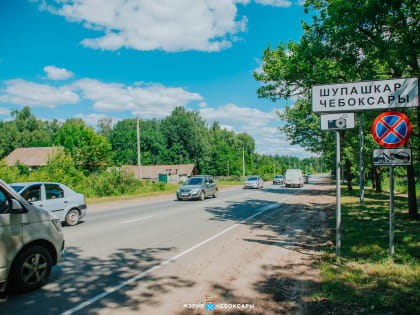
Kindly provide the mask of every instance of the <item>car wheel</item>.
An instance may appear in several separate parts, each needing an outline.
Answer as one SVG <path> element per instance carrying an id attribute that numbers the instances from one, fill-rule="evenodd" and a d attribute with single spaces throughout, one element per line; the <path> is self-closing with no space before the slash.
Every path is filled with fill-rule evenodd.
<path id="1" fill-rule="evenodd" d="M 74 209 L 71 209 L 67 214 L 65 220 L 65 221 L 67 225 L 72 226 L 76 225 L 79 221 L 79 214 L 78 210 Z"/>
<path id="2" fill-rule="evenodd" d="M 51 272 L 52 264 L 52 260 L 51 255 L 46 248 L 39 246 L 33 246 L 25 249 L 17 255 L 10 274 L 11 285 L 13 290 L 17 292 L 25 292 L 33 290 L 40 287 L 47 282 Z"/>
<path id="3" fill-rule="evenodd" d="M 218 189 L 215 189 L 215 191 L 213 197 L 216 198 L 217 198 L 218 194 Z"/>
<path id="4" fill-rule="evenodd" d="M 201 200 L 199 201 L 204 201 L 205 197 L 205 195 L 204 191 L 201 191 L 199 199 Z"/>
<path id="5" fill-rule="evenodd" d="M 177 194 L 177 200 L 180 201 L 182 200 Z"/>

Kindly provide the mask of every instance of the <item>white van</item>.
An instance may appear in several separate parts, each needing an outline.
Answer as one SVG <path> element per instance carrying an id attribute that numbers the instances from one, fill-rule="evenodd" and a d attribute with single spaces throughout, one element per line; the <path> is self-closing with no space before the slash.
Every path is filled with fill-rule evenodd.
<path id="1" fill-rule="evenodd" d="M 19 195 L 4 182 L 0 179 L 0 294 L 3 295 L 6 289 L 6 284 L 12 291 L 19 292 L 23 292 L 32 290 L 41 286 L 46 283 L 50 275 L 52 266 L 63 260 L 64 248 L 64 239 L 60 220 L 55 217 L 47 211 L 29 203 Z"/>
<path id="2" fill-rule="evenodd" d="M 303 175 L 301 170 L 297 169 L 289 169 L 286 171 L 285 178 L 285 186 L 287 187 L 294 186 L 299 187 L 303 187 L 304 183 L 304 180 Z"/>

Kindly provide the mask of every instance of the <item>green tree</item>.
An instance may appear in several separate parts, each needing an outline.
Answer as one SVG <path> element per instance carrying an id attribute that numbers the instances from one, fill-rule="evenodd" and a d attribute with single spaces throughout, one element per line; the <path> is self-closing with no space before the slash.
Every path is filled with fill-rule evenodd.
<path id="1" fill-rule="evenodd" d="M 299 101 L 292 107 L 287 108 L 281 115 L 288 123 L 282 128 L 291 140 L 314 152 L 329 154 L 333 142 L 332 133 L 321 133 L 317 124 L 317 118 L 311 112 L 311 87 L 316 84 L 334 83 L 413 76 L 419 76 L 420 45 L 419 28 L 420 11 L 418 1 L 410 0 L 358 0 L 350 1 L 328 0 L 306 0 L 305 11 L 315 13 L 311 24 L 303 23 L 304 34 L 298 43 L 290 42 L 286 45 L 282 42 L 276 49 L 266 48 L 263 57 L 263 73 L 253 73 L 256 79 L 264 84 L 258 91 L 259 97 L 267 97 L 272 99 L 298 97 Z M 416 168 L 419 162 L 419 129 L 420 115 L 419 110 L 405 110 L 412 120 L 415 137 L 411 141 L 414 153 Z M 408 171 L 409 201 L 409 211 L 412 216 L 417 216 L 417 208 L 415 194 L 414 169 L 409 166 Z M 357 131 L 346 131 L 343 135 L 343 142 L 354 146 L 357 141 Z M 344 149 L 345 159 L 354 164 L 358 162 L 357 151 Z M 369 131 L 369 125 L 377 114 L 366 112 L 363 127 L 366 135 Z M 365 146 L 371 146 L 372 142 L 366 142 Z"/>
<path id="2" fill-rule="evenodd" d="M 60 145 L 64 147 L 66 151 L 70 153 L 72 158 L 75 162 L 76 166 L 86 170 L 92 171 L 109 164 L 110 162 L 110 158 L 111 146 L 107 138 L 96 134 L 93 128 L 87 127 L 81 119 L 69 119 L 63 124 L 58 133 L 56 141 L 58 145 Z"/>

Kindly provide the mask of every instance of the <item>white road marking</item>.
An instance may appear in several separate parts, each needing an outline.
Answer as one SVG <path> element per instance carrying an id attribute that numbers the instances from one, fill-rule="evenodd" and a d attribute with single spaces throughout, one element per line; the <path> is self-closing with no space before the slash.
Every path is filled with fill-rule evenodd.
<path id="1" fill-rule="evenodd" d="M 120 224 L 123 224 L 132 222 L 141 220 L 153 217 L 151 216 L 147 216 L 145 217 L 140 217 L 124 221 L 121 221 Z"/>
<path id="2" fill-rule="evenodd" d="M 70 315 L 75 313 L 104 298 L 105 297 L 119 290 L 133 282 L 159 269 L 185 255 L 202 246 L 244 223 L 261 214 L 269 210 L 279 207 L 279 203 L 263 206 L 260 211 L 222 231 L 205 240 L 182 252 L 155 266 L 133 277 L 114 287 L 105 289 L 106 291 L 74 307 L 69 310 L 62 313 L 62 315 Z M 296 193 L 288 196 L 278 202 L 283 202 L 296 195 Z"/>

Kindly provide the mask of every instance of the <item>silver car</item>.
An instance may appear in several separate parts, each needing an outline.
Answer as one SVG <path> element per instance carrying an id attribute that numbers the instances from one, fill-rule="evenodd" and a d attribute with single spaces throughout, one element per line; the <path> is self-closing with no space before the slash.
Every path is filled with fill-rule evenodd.
<path id="1" fill-rule="evenodd" d="M 258 189 L 259 188 L 263 188 L 263 181 L 261 177 L 257 176 L 250 176 L 244 183 L 244 189 L 250 188 L 254 188 Z"/>
<path id="2" fill-rule="evenodd" d="M 213 196 L 215 199 L 218 195 L 218 189 L 216 184 L 212 176 L 206 175 L 202 175 L 200 176 L 194 176 L 190 178 L 177 190 L 176 195 L 178 200 L 191 199 L 198 199 L 202 201 L 209 196 Z"/>
<path id="3" fill-rule="evenodd" d="M 31 203 L 52 213 L 63 222 L 71 226 L 76 225 L 82 217 L 86 216 L 87 210 L 85 198 L 83 194 L 77 193 L 72 190 L 64 184 L 51 182 L 25 182 L 21 183 L 14 183 L 9 185 L 26 200 Z"/>

